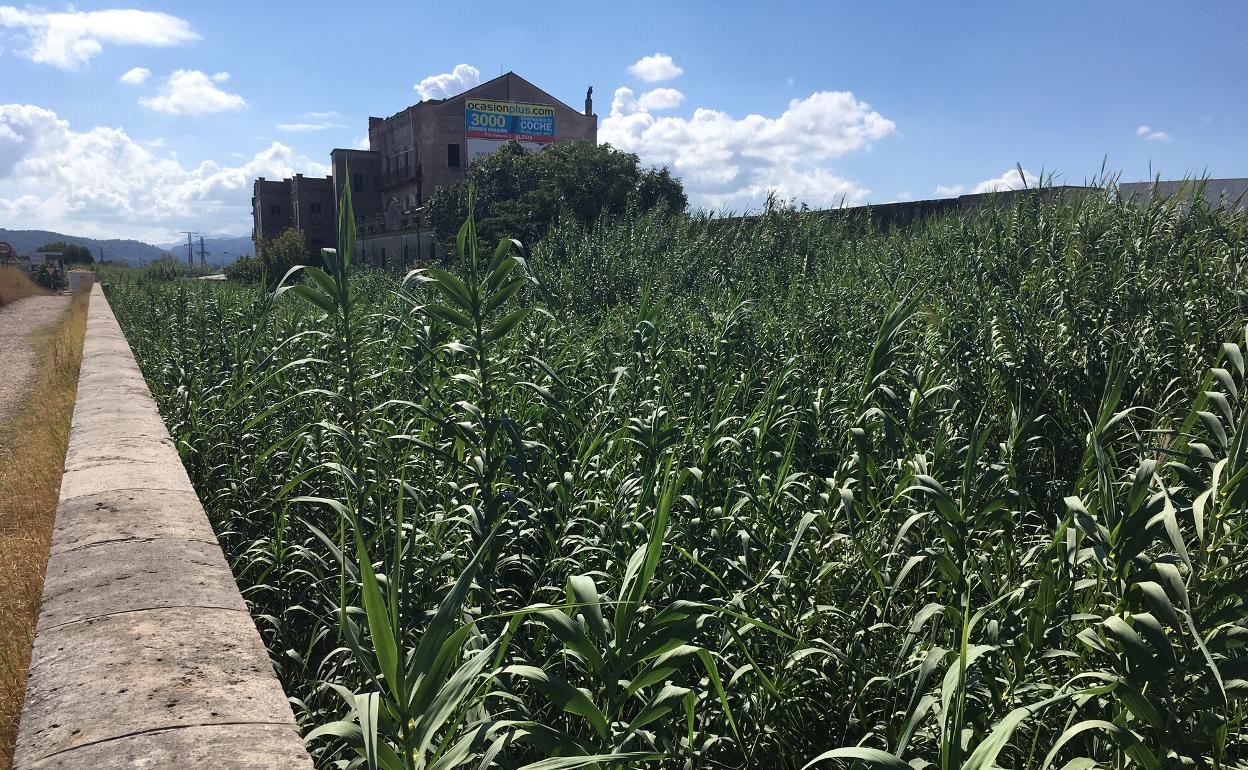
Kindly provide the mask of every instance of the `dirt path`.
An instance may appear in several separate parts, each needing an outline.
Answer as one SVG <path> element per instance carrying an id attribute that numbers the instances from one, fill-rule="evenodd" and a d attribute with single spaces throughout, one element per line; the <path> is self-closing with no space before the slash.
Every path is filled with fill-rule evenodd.
<path id="1" fill-rule="evenodd" d="M 32 332 L 44 325 L 54 322 L 69 304 L 71 296 L 67 295 L 28 297 L 0 309 L 0 425 L 8 420 L 32 386 L 38 363 L 31 337 Z"/>

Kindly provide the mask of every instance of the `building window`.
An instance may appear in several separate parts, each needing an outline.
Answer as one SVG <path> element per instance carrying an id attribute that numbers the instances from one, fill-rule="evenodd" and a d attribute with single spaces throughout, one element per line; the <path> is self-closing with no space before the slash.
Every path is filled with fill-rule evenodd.
<path id="1" fill-rule="evenodd" d="M 321 203 L 314 202 L 310 204 L 311 213 L 316 214 L 321 213 L 322 209 Z"/>
<path id="2" fill-rule="evenodd" d="M 448 167 L 455 168 L 460 167 L 460 144 L 452 143 L 448 145 L 447 153 L 448 163 Z"/>
<path id="3" fill-rule="evenodd" d="M 363 175 L 360 173 L 352 173 L 351 177 L 352 181 L 352 188 L 354 192 L 363 192 Z"/>
<path id="4" fill-rule="evenodd" d="M 270 216 L 275 217 L 280 217 L 281 213 L 281 209 L 280 205 L 274 204 L 269 205 L 269 212 Z"/>

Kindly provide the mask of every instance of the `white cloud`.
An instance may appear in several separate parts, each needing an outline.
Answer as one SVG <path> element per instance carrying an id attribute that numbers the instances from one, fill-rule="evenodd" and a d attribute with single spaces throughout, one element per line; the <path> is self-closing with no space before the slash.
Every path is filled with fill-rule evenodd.
<path id="1" fill-rule="evenodd" d="M 0 26 L 25 30 L 29 38 L 29 48 L 23 53 L 35 62 L 50 64 L 65 69 L 75 69 L 103 50 L 104 44 L 133 45 L 168 47 L 200 38 L 185 20 L 165 13 L 127 9 L 117 9 L 85 12 L 74 10 L 50 13 L 30 7 L 22 10 L 12 6 L 0 6 Z"/>
<path id="2" fill-rule="evenodd" d="M 277 130 L 290 133 L 304 133 L 339 128 L 346 128 L 346 125 L 328 120 L 319 120 L 317 121 L 303 122 L 281 123 L 276 125 Z"/>
<path id="3" fill-rule="evenodd" d="M 672 79 L 682 74 L 684 70 L 676 65 L 671 56 L 665 54 L 658 53 L 642 58 L 628 67 L 628 71 L 636 77 L 647 82 L 657 82 Z"/>
<path id="4" fill-rule="evenodd" d="M 119 82 L 131 85 L 138 85 L 143 84 L 147 80 L 151 73 L 149 69 L 142 67 L 136 67 L 129 70 L 119 78 Z"/>
<path id="5" fill-rule="evenodd" d="M 466 64 L 457 64 L 451 73 L 445 73 L 427 77 L 413 87 L 422 100 L 448 98 L 464 92 L 480 84 L 480 73 L 476 68 Z"/>
<path id="6" fill-rule="evenodd" d="M 1136 135 L 1147 141 L 1167 142 L 1171 140 L 1171 137 L 1166 131 L 1154 130 L 1149 125 L 1140 125 L 1136 130 Z"/>
<path id="7" fill-rule="evenodd" d="M 371 150 L 369 135 L 364 135 L 359 137 L 353 141 L 353 148 L 360 150 Z"/>
<path id="8" fill-rule="evenodd" d="M 783 199 L 798 199 L 813 206 L 835 205 L 843 201 L 856 202 L 865 198 L 870 191 L 833 173 L 825 163 L 853 151 L 868 149 L 872 142 L 894 133 L 895 125 L 849 92 L 817 92 L 804 99 L 791 101 L 785 111 L 775 118 L 754 114 L 738 119 L 714 109 L 697 108 L 691 118 L 653 115 L 628 88 L 618 88 L 614 95 L 611 113 L 600 125 L 599 138 L 617 148 L 640 156 L 644 163 L 669 166 L 683 181 L 694 205 L 739 207 L 758 204 L 772 191 Z"/>
<path id="9" fill-rule="evenodd" d="M 981 194 L 993 192 L 1014 190 L 1039 187 L 1040 178 L 1025 169 L 1020 169 L 1016 167 L 1006 171 L 998 177 L 982 181 L 971 190 L 971 194 Z"/>
<path id="10" fill-rule="evenodd" d="M 195 115 L 239 109 L 247 105 L 242 96 L 221 90 L 216 84 L 229 79 L 228 73 L 218 73 L 211 77 L 198 70 L 180 70 L 173 71 L 163 82 L 158 96 L 141 98 L 138 103 L 149 109 L 174 114 Z"/>
<path id="11" fill-rule="evenodd" d="M 1008 170 L 997 177 L 982 181 L 970 188 L 960 184 L 952 185 L 936 185 L 935 192 L 936 197 L 954 197 L 966 194 L 984 194 L 988 193 L 1038 187 L 1041 183 L 1040 177 L 1025 169 L 1020 170 L 1016 167 Z"/>
<path id="12" fill-rule="evenodd" d="M 639 107 L 646 110 L 655 111 L 675 108 L 681 104 L 685 98 L 684 94 L 677 89 L 662 87 L 643 93 L 638 100 Z"/>
<path id="13" fill-rule="evenodd" d="M 209 232 L 246 232 L 250 222 L 251 181 L 258 176 L 280 179 L 298 172 L 322 176 L 330 172 L 327 166 L 296 155 L 288 146 L 275 142 L 236 166 L 224 166 L 210 160 L 188 168 L 172 157 L 161 157 L 117 128 L 101 126 L 78 132 L 51 110 L 32 105 L 0 104 L 0 218 L 9 227 L 46 229 L 97 237 L 131 237 L 158 243 L 176 238 L 179 230 L 191 229 Z"/>

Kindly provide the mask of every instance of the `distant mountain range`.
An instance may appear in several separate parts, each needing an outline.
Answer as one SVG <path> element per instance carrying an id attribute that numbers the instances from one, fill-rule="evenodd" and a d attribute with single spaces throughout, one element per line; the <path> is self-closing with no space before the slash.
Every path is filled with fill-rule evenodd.
<path id="1" fill-rule="evenodd" d="M 219 235 L 217 236 L 204 236 L 204 248 L 207 264 L 216 266 L 229 264 L 242 255 L 254 255 L 254 245 L 250 236 L 239 236 Z M 181 260 L 185 260 L 187 252 L 187 244 L 185 240 L 159 245 L 161 249 L 170 253 Z M 193 239 L 194 260 L 198 263 L 200 246 L 198 236 Z"/>
<path id="2" fill-rule="evenodd" d="M 89 247 L 98 260 L 103 253 L 104 260 L 121 261 L 134 266 L 145 264 L 168 254 L 180 260 L 186 260 L 186 242 L 182 241 L 156 245 L 134 240 L 88 238 L 41 230 L 11 230 L 0 227 L 0 240 L 9 243 L 17 254 L 27 254 L 46 244 L 59 241 Z M 241 255 L 255 253 L 250 236 L 238 236 L 220 235 L 203 237 L 206 261 L 209 265 L 218 266 L 228 264 Z M 199 263 L 199 241 L 197 236 L 194 241 L 194 260 Z"/>

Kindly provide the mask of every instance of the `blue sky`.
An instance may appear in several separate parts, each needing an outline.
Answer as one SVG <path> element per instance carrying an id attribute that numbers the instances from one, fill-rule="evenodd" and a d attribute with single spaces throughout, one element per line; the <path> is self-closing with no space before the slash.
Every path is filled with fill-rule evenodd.
<path id="1" fill-rule="evenodd" d="M 1248 86 L 1244 85 L 1243 30 L 1248 29 L 1248 3 L 769 3 L 685 2 L 477 4 L 373 3 L 350 10 L 316 3 L 117 3 L 0 7 L 0 227 L 54 229 L 75 234 L 173 241 L 179 230 L 247 234 L 252 177 L 325 172 L 330 148 L 360 143 L 370 115 L 389 115 L 417 101 L 513 70 L 577 108 L 592 83 L 601 139 L 638 154 L 648 163 L 669 165 L 684 180 L 696 206 L 739 210 L 757 206 L 769 191 L 816 206 L 935 197 L 1018 183 L 1017 163 L 1030 175 L 1055 173 L 1059 182 L 1081 183 L 1106 166 L 1124 178 L 1248 175 Z"/>

